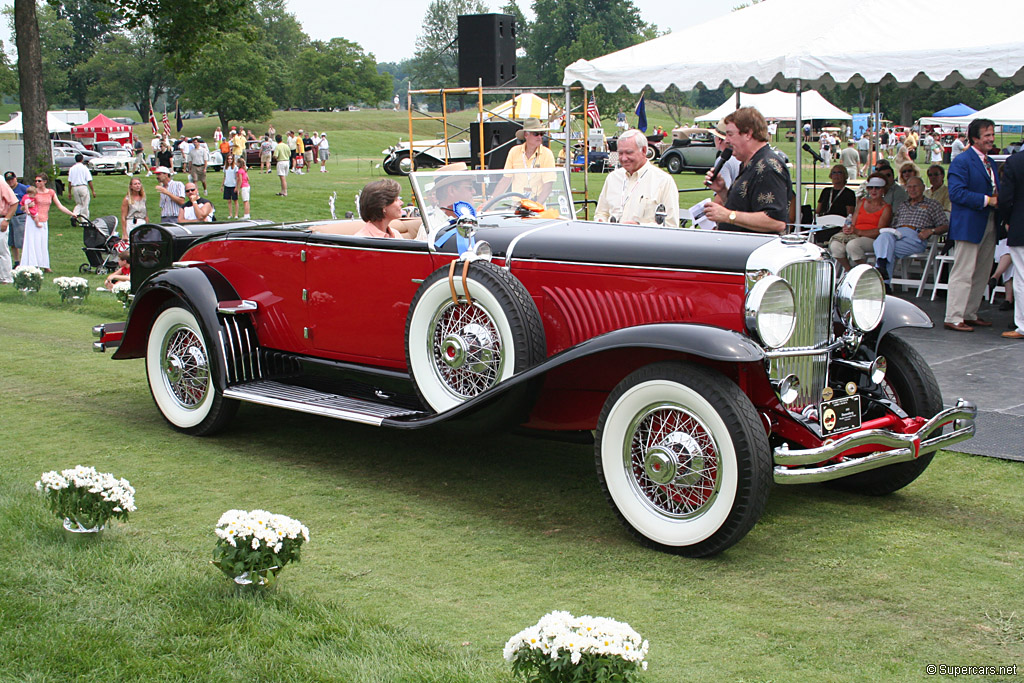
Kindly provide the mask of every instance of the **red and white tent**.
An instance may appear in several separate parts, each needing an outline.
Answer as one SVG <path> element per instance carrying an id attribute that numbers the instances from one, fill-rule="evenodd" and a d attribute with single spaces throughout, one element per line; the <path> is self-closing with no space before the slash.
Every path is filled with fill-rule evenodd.
<path id="1" fill-rule="evenodd" d="M 99 114 L 87 123 L 72 127 L 71 132 L 74 137 L 78 138 L 86 148 L 91 148 L 95 142 L 106 141 L 114 141 L 121 143 L 134 141 L 132 127 L 128 125 L 118 123 L 102 114 Z"/>

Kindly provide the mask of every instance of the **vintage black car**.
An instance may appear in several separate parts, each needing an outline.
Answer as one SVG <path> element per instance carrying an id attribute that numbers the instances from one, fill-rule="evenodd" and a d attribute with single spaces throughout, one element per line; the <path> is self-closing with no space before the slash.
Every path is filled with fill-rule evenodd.
<path id="1" fill-rule="evenodd" d="M 356 237 L 359 221 L 263 225 L 255 224 L 139 226 L 131 233 L 134 295 L 128 322 L 97 327 L 97 350 L 118 346 L 114 358 L 143 358 L 155 406 L 174 429 L 200 436 L 225 428 L 241 403 L 255 403 L 394 429 L 417 430 L 449 422 L 482 445 L 501 427 L 515 426 L 541 434 L 593 439 L 599 480 L 619 517 L 638 539 L 658 549 L 690 556 L 712 555 L 738 542 L 760 518 L 772 484 L 823 483 L 878 496 L 904 487 L 924 471 L 938 449 L 971 437 L 976 408 L 962 399 L 945 409 L 936 381 L 921 355 L 893 331 L 933 324 L 923 312 L 904 300 L 887 296 L 876 270 L 863 265 L 842 276 L 828 253 L 798 235 L 775 236 L 608 224 L 577 220 L 565 172 L 547 171 L 523 179 L 532 189 L 494 195 L 506 172 L 415 173 L 410 177 L 428 240 Z M 452 213 L 435 204 L 440 184 L 456 182 L 471 196 Z M 553 187 L 541 204 L 524 197 L 549 180 Z"/>

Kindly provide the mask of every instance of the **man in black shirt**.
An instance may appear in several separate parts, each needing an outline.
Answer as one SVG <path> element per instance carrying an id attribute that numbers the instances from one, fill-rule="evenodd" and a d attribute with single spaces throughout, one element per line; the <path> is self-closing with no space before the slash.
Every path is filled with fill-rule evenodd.
<path id="1" fill-rule="evenodd" d="M 705 214 L 709 219 L 718 223 L 718 230 L 780 234 L 785 230 L 789 212 L 790 177 L 786 165 L 768 144 L 767 124 L 762 114 L 754 107 L 741 107 L 724 118 L 727 143 L 733 150 L 733 154 L 743 164 L 740 174 L 727 191 L 720 175 L 711 179 L 712 172 L 708 172 L 706 182 L 715 193 L 714 200 L 705 205 Z"/>

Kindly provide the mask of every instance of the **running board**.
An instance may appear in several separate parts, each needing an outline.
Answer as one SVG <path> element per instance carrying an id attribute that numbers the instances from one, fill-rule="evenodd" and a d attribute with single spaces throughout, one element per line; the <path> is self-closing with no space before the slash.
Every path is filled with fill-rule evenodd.
<path id="1" fill-rule="evenodd" d="M 227 398 L 359 423 L 380 426 L 385 419 L 421 415 L 425 413 L 419 411 L 399 408 L 390 404 L 380 403 L 334 394 L 268 380 L 259 380 L 231 386 L 222 394 Z"/>

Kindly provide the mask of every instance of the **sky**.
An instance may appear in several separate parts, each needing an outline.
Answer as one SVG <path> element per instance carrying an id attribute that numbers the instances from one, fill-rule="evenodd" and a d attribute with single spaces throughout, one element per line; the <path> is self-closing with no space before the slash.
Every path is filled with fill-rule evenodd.
<path id="1" fill-rule="evenodd" d="M 431 0 L 381 0 L 377 2 L 351 2 L 339 3 L 335 0 L 286 0 L 287 8 L 302 24 L 304 30 L 311 38 L 325 40 L 335 37 L 345 38 L 361 45 L 365 51 L 375 54 L 377 62 L 397 62 L 413 56 L 416 38 L 420 32 L 420 23 Z M 633 0 L 644 21 L 655 24 L 659 31 L 670 29 L 678 31 L 728 13 L 744 0 Z M 533 0 L 516 0 L 530 21 L 534 18 L 530 5 Z M 505 0 L 483 0 L 495 12 Z M 718 41 L 709 36 L 708 47 L 715 45 Z"/>
<path id="2" fill-rule="evenodd" d="M 367 2 L 356 0 L 341 3 L 336 0 L 286 0 L 287 10 L 296 16 L 307 35 L 314 39 L 325 40 L 341 37 L 360 44 L 364 50 L 375 55 L 377 62 L 397 62 L 413 56 L 416 39 L 420 32 L 420 24 L 430 0 L 382 0 Z M 678 31 L 728 13 L 745 0 L 633 0 L 644 21 L 652 23 L 662 32 L 670 29 Z M 15 43 L 5 20 L 0 25 L 0 36 L 9 55 L 16 59 Z M 531 8 L 532 0 L 516 0 L 529 20 L 534 18 Z M 483 0 L 495 12 L 505 0 Z M 708 46 L 695 46 L 695 49 L 709 49 L 720 41 L 709 35 Z M 13 7 L 13 0 L 0 0 L 0 7 Z"/>

